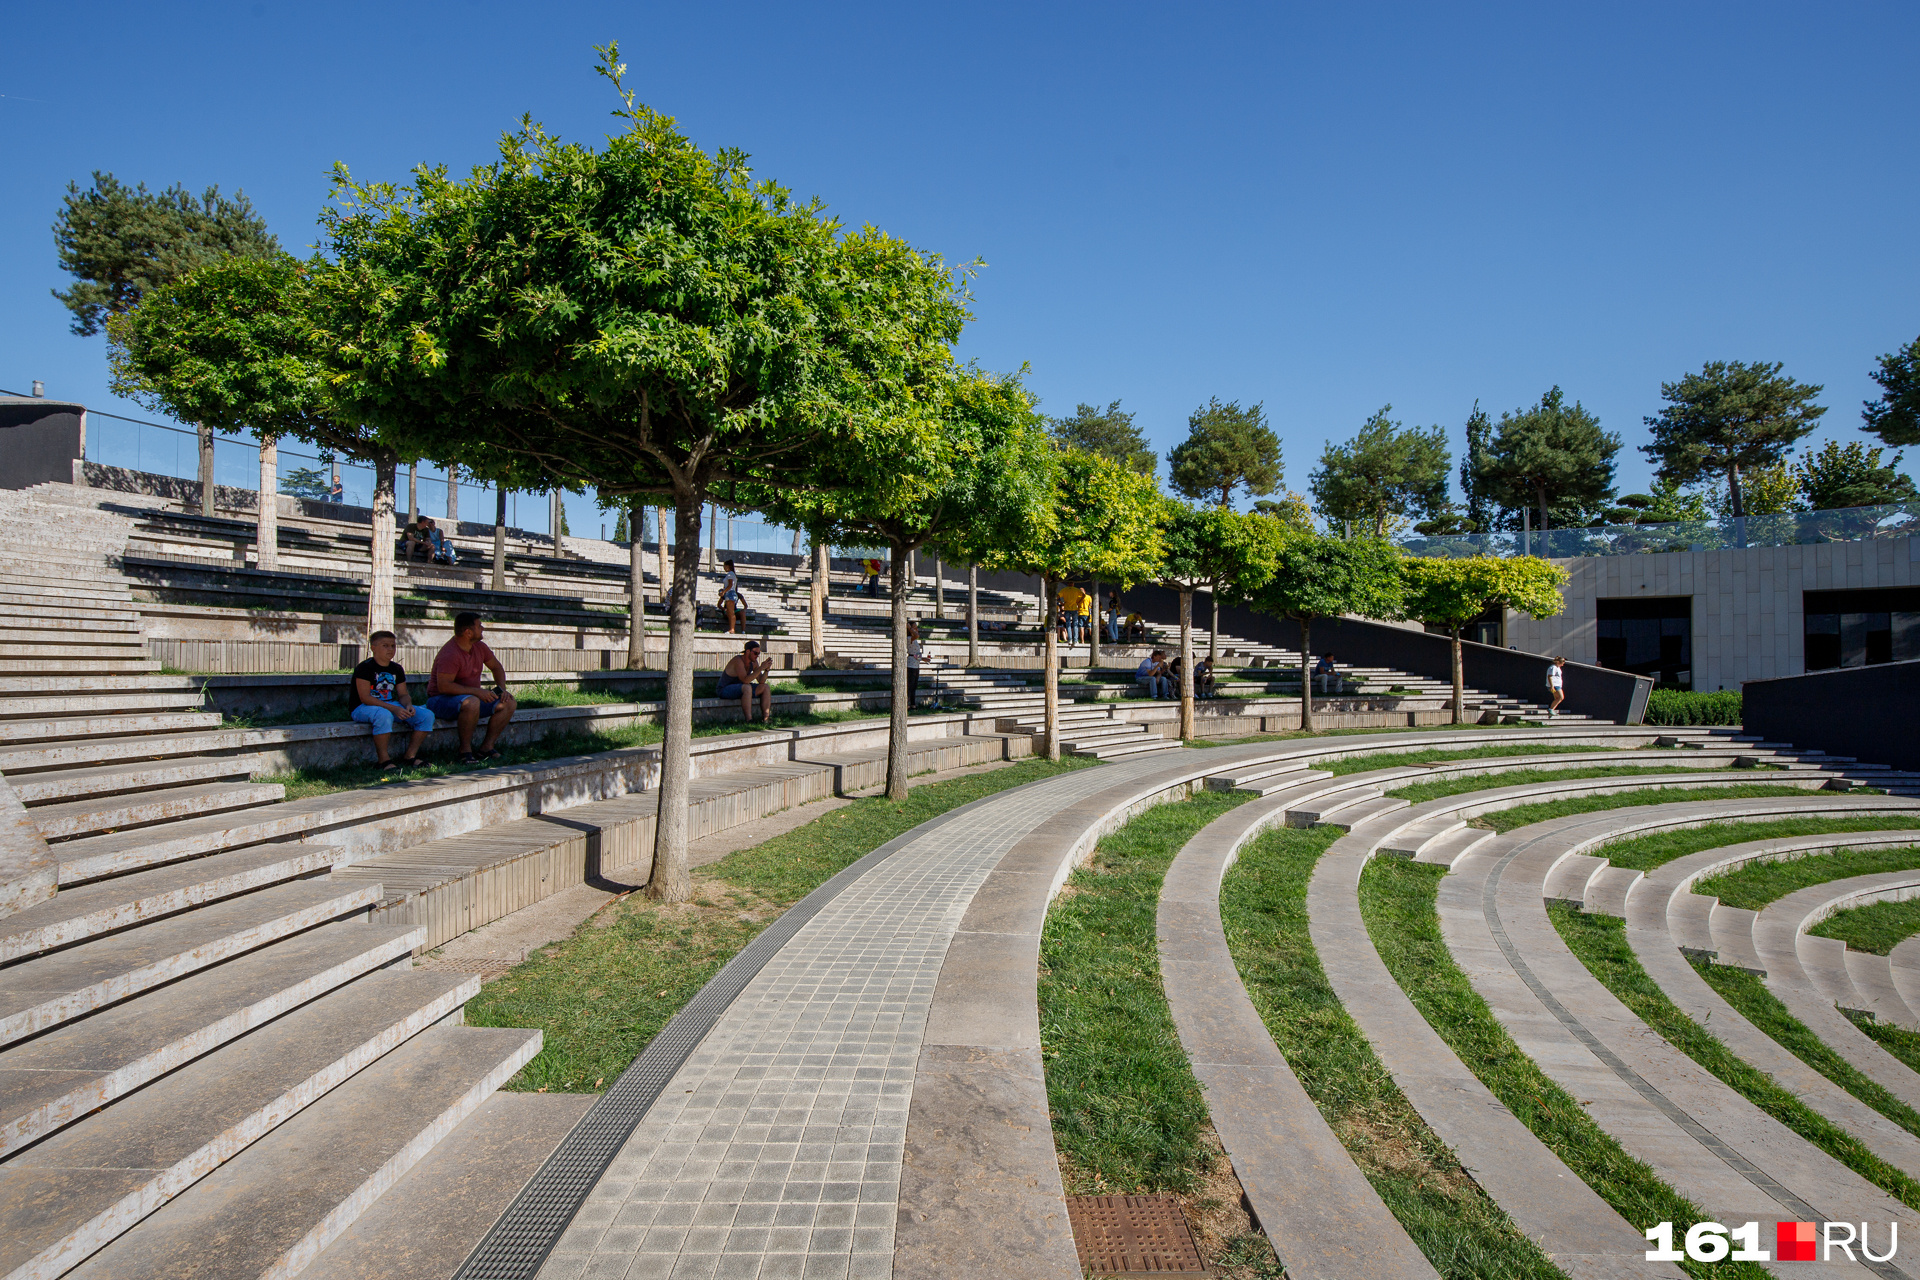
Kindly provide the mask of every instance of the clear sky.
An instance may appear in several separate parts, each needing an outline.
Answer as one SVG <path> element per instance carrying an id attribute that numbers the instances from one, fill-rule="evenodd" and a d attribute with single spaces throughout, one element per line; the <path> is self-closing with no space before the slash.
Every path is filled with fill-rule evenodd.
<path id="1" fill-rule="evenodd" d="M 363 178 L 403 178 L 415 163 L 480 164 L 524 111 L 565 137 L 594 137 L 610 128 L 611 89 L 591 72 L 593 44 L 618 38 L 641 96 L 707 146 L 739 145 L 759 173 L 955 260 L 985 259 L 962 354 L 996 370 L 1025 365 L 1049 413 L 1120 398 L 1164 454 L 1208 396 L 1262 402 L 1284 442 L 1287 485 L 1302 491 L 1321 449 L 1390 401 L 1396 419 L 1447 426 L 1456 444 L 1475 399 L 1497 417 L 1559 384 L 1623 436 L 1622 492 L 1647 484 L 1642 417 L 1659 409 L 1659 385 L 1711 359 L 1783 360 L 1790 375 L 1825 385 L 1826 435 L 1855 440 L 1874 358 L 1920 334 L 1919 6 L 1907 4 L 1389 5 L 657 5 L 92 3 L 9 5 L 0 104 L 0 383 L 111 409 L 102 339 L 70 335 L 49 228 L 67 182 L 106 169 L 127 181 L 245 189 L 289 249 L 310 246 L 335 160 Z"/>

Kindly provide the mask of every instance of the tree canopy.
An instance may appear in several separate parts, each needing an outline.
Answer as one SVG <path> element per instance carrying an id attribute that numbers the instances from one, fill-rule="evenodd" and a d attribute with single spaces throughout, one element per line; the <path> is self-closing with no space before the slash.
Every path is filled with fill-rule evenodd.
<path id="1" fill-rule="evenodd" d="M 1870 375 L 1884 392 L 1879 400 L 1865 402 L 1863 408 L 1864 429 L 1889 446 L 1920 444 L 1920 336 L 1896 351 L 1879 357 L 1878 366 Z"/>
<path id="2" fill-rule="evenodd" d="M 1808 508 L 1818 511 L 1920 501 L 1913 479 L 1897 470 L 1903 457 L 1897 454 L 1884 465 L 1881 460 L 1883 450 L 1855 440 L 1844 445 L 1829 440 L 1820 451 L 1805 454 L 1792 470 Z"/>
<path id="3" fill-rule="evenodd" d="M 1373 415 L 1347 444 L 1328 443 L 1309 483 L 1319 512 L 1330 524 L 1350 523 L 1376 537 L 1386 537 L 1396 522 L 1406 522 L 1417 515 L 1436 518 L 1449 508 L 1448 486 L 1451 458 L 1443 428 L 1407 429 L 1389 418 L 1390 403 Z"/>
<path id="4" fill-rule="evenodd" d="M 1510 557 L 1476 556 L 1447 559 L 1411 558 L 1402 561 L 1403 589 L 1402 613 L 1407 617 L 1443 629 L 1451 636 L 1453 692 L 1452 703 L 1453 724 L 1462 722 L 1464 683 L 1460 629 L 1492 608 L 1514 609 L 1537 619 L 1557 615 L 1563 607 L 1560 591 L 1569 575 L 1542 559 L 1530 556 Z"/>
<path id="5" fill-rule="evenodd" d="M 228 257 L 261 258 L 279 255 L 279 244 L 242 191 L 228 198 L 214 185 L 196 199 L 178 184 L 154 194 L 142 183 L 129 187 L 109 173 L 93 172 L 93 185 L 84 191 L 71 181 L 53 229 L 60 267 L 77 278 L 69 290 L 52 292 L 73 314 L 72 331 L 85 337 L 101 332 L 108 316 L 127 313 L 152 291 L 182 277 L 196 268 Z"/>
<path id="6" fill-rule="evenodd" d="M 1560 388 L 1555 385 L 1536 405 L 1502 414 L 1478 477 L 1492 500 L 1514 511 L 1530 505 L 1538 509 L 1542 531 L 1550 527 L 1556 514 L 1561 524 L 1582 523 L 1612 495 L 1619 436 L 1602 430 L 1598 419 L 1578 402 L 1568 405 Z"/>
<path id="7" fill-rule="evenodd" d="M 1489 473 L 1489 457 L 1492 435 L 1492 423 L 1476 399 L 1465 425 L 1465 448 L 1460 465 L 1460 478 L 1465 516 L 1471 531 L 1485 533 L 1493 529 L 1496 504 L 1482 475 Z"/>
<path id="8" fill-rule="evenodd" d="M 1281 447 L 1277 436 L 1267 425 L 1261 403 L 1244 408 L 1238 402 L 1222 403 L 1216 396 L 1189 416 L 1189 435 L 1168 454 L 1171 485 L 1178 494 L 1197 501 L 1216 499 L 1220 506 L 1231 505 L 1235 489 L 1240 488 L 1259 497 L 1274 492 L 1283 482 Z"/>
<path id="9" fill-rule="evenodd" d="M 1158 457 L 1134 423 L 1134 414 L 1121 410 L 1121 402 L 1115 399 L 1103 410 L 1096 406 L 1083 403 L 1078 405 L 1073 416 L 1053 419 L 1048 426 L 1051 436 L 1062 448 L 1085 451 L 1108 458 L 1142 474 L 1153 475 L 1157 467 Z"/>
<path id="10" fill-rule="evenodd" d="M 1310 666 L 1311 660 L 1311 627 L 1315 618 L 1351 614 L 1375 618 L 1399 617 L 1403 590 L 1398 550 L 1382 540 L 1364 537 L 1344 538 L 1290 530 L 1276 548 L 1273 575 L 1250 598 L 1255 610 L 1298 622 L 1301 630 L 1302 730 L 1313 730 Z"/>
<path id="11" fill-rule="evenodd" d="M 1685 485 L 1707 477 L 1723 477 L 1727 487 L 1729 516 L 1748 515 L 1741 489 L 1741 471 L 1783 462 L 1794 443 L 1814 430 L 1825 409 L 1813 402 L 1823 387 L 1800 383 L 1781 374 L 1782 363 L 1710 361 L 1698 372 L 1661 386 L 1661 395 L 1668 403 L 1657 416 L 1645 418 L 1654 438 L 1639 448 L 1656 462 L 1659 476 Z"/>

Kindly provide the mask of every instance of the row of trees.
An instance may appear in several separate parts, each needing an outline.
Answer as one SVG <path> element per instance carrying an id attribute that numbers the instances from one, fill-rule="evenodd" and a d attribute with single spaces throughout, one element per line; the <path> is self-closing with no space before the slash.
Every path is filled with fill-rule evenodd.
<path id="1" fill-rule="evenodd" d="M 1048 423 L 1019 379 L 959 364 L 951 352 L 967 317 L 969 272 L 871 227 L 851 230 L 775 183 L 754 180 L 740 152 L 706 153 L 625 89 L 616 46 L 606 46 L 599 69 L 619 93 L 621 129 L 599 148 L 560 141 L 530 123 L 503 139 L 500 159 L 461 178 L 423 167 L 408 184 L 362 183 L 338 170 L 321 253 L 301 261 L 259 240 L 94 302 L 109 331 L 119 386 L 174 416 L 215 429 L 297 439 L 374 464 L 369 628 L 391 625 L 395 471 L 401 462 L 429 461 L 506 489 L 592 491 L 636 526 L 645 505 L 670 509 L 674 523 L 660 814 L 650 895 L 684 898 L 696 581 L 703 509 L 755 510 L 810 533 L 815 545 L 883 542 L 893 550 L 894 695 L 889 793 L 905 797 L 905 575 L 913 551 L 1040 577 L 1050 612 L 1065 581 L 1165 582 L 1182 592 L 1182 652 L 1191 655 L 1191 593 L 1203 589 L 1299 621 L 1307 648 L 1313 619 L 1343 613 L 1416 618 L 1456 628 L 1493 604 L 1557 611 L 1556 571 L 1538 561 L 1406 561 L 1380 538 L 1316 534 L 1295 503 L 1234 512 L 1236 494 L 1273 492 L 1280 480 L 1278 444 L 1258 407 L 1209 402 L 1170 459 L 1176 490 L 1210 504 L 1193 507 L 1159 493 L 1143 444 L 1089 407 L 1067 423 Z M 1047 751 L 1057 757 L 1057 656 L 1047 627 Z M 1193 734 L 1191 660 L 1183 664 L 1182 731 Z M 271 546 L 271 492 L 263 481 L 261 549 Z M 644 599 L 635 552 L 633 601 Z"/>

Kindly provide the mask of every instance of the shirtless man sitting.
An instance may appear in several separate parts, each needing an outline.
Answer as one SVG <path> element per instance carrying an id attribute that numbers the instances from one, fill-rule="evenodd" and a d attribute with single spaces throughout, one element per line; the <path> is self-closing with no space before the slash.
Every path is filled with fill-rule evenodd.
<path id="1" fill-rule="evenodd" d="M 760 659 L 760 643 L 756 640 L 748 640 L 741 653 L 732 658 L 723 670 L 718 683 L 717 696 L 723 698 L 739 697 L 745 722 L 751 722 L 753 696 L 757 690 L 761 702 L 763 723 L 771 723 L 771 685 L 767 677 L 771 667 L 771 658 Z"/>

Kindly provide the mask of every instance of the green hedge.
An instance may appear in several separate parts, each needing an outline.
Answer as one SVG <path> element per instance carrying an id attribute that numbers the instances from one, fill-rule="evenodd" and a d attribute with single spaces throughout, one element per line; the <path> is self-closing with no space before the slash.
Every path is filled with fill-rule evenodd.
<path id="1" fill-rule="evenodd" d="M 1742 695 L 1739 691 L 1693 692 L 1657 688 L 1651 692 L 1644 721 L 1649 724 L 1672 726 L 1727 725 L 1736 727 L 1742 723 Z"/>

